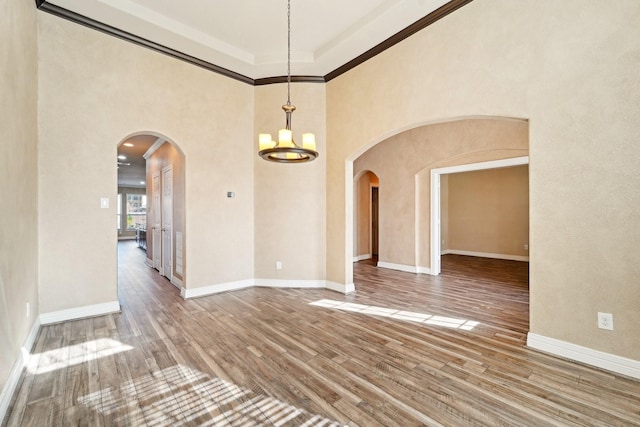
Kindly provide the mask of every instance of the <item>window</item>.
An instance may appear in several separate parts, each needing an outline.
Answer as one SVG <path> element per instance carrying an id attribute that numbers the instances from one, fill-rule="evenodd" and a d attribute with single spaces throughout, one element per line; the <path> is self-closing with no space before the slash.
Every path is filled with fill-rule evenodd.
<path id="1" fill-rule="evenodd" d="M 122 222 L 121 221 L 122 214 L 121 216 L 122 210 L 122 194 L 118 192 L 117 199 L 117 227 L 118 231 L 120 231 L 122 227 L 121 226 Z"/>
<path id="2" fill-rule="evenodd" d="M 126 219 L 127 223 L 126 228 L 128 230 L 134 230 L 139 228 L 146 229 L 146 221 L 147 199 L 146 194 L 126 194 Z"/>

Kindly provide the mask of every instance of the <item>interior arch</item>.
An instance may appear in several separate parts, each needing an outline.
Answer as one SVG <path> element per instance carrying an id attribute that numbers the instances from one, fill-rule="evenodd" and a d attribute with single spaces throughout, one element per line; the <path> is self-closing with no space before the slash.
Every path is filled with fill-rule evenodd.
<path id="1" fill-rule="evenodd" d="M 491 117 L 474 116 L 448 119 L 436 122 L 423 123 L 408 129 L 401 129 L 367 144 L 347 159 L 346 164 L 347 217 L 346 226 L 346 254 L 353 254 L 354 177 L 366 170 L 375 170 L 386 186 L 380 195 L 380 203 L 384 210 L 379 213 L 385 222 L 380 231 L 380 239 L 386 242 L 378 262 L 389 268 L 416 273 L 430 273 L 430 266 L 430 170 L 434 168 L 527 156 L 528 152 L 529 129 L 527 120 L 508 117 Z M 353 280 L 353 268 L 350 258 L 347 263 L 347 281 Z"/>

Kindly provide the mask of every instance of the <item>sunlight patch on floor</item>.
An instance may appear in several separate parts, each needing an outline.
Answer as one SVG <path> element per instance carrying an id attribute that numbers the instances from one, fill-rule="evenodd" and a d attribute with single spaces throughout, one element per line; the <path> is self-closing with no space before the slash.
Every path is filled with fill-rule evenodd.
<path id="1" fill-rule="evenodd" d="M 304 410 L 276 399 L 239 386 L 223 379 L 209 376 L 201 372 L 183 365 L 175 365 L 130 381 L 116 388 L 110 387 L 79 397 L 78 403 L 112 418 L 115 424 L 167 426 L 174 425 L 225 426 L 259 426 L 264 425 L 283 426 L 294 419 L 299 426 L 339 426 L 340 424 L 319 415 L 311 414 Z"/>
<path id="2" fill-rule="evenodd" d="M 436 326 L 466 330 L 471 330 L 479 324 L 479 322 L 465 319 L 461 319 L 416 312 L 407 311 L 375 306 L 372 306 L 333 300 L 324 299 L 309 303 L 311 305 L 345 311 L 384 317 Z"/>
<path id="3" fill-rule="evenodd" d="M 66 346 L 56 349 L 30 355 L 27 368 L 29 373 L 36 375 L 45 373 L 97 359 L 133 349 L 133 347 L 112 339 L 106 338 L 101 338 L 94 340 L 85 342 L 78 344 Z"/>

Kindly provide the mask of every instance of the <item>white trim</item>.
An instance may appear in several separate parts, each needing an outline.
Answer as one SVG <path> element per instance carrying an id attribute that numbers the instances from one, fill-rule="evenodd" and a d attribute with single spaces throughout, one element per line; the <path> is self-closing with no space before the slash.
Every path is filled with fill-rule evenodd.
<path id="1" fill-rule="evenodd" d="M 417 273 L 422 274 L 431 274 L 431 271 L 429 267 L 419 266 L 417 268 Z"/>
<path id="2" fill-rule="evenodd" d="M 187 299 L 215 294 L 230 291 L 250 288 L 254 286 L 254 279 L 247 279 L 245 280 L 231 282 L 199 287 L 191 289 L 189 289 L 182 287 L 180 294 L 183 299 Z"/>
<path id="3" fill-rule="evenodd" d="M 178 278 L 174 275 L 172 275 L 170 282 L 179 289 L 182 289 L 183 281 Z"/>
<path id="4" fill-rule="evenodd" d="M 163 138 L 159 137 L 150 147 L 143 155 L 144 160 L 148 160 L 151 156 L 159 147 L 165 143 L 163 142 L 169 142 Z"/>
<path id="5" fill-rule="evenodd" d="M 445 174 L 491 169 L 523 165 L 529 164 L 529 156 L 517 157 L 477 163 L 432 169 L 431 172 L 430 218 L 430 237 L 431 235 L 430 253 L 431 275 L 440 275 L 440 265 L 441 243 L 440 236 L 441 232 L 440 227 L 441 206 L 440 187 L 440 175 Z"/>
<path id="6" fill-rule="evenodd" d="M 153 261 L 153 260 L 149 258 L 145 258 L 145 263 L 148 267 L 153 268 L 154 268 Z"/>
<path id="7" fill-rule="evenodd" d="M 135 240 L 136 238 L 136 236 L 134 235 L 128 236 L 130 235 L 119 235 L 118 237 L 118 241 L 131 240 Z"/>
<path id="8" fill-rule="evenodd" d="M 271 279 L 255 279 L 255 286 L 258 287 L 283 288 L 325 288 L 326 284 L 324 280 L 293 280 Z"/>
<path id="9" fill-rule="evenodd" d="M 440 254 L 441 244 L 441 177 L 439 173 L 437 173 L 437 169 L 431 170 L 430 179 L 431 188 L 430 191 L 430 274 L 435 275 L 439 275 L 441 270 L 441 258 Z"/>
<path id="10" fill-rule="evenodd" d="M 534 349 L 580 362 L 603 369 L 628 376 L 633 378 L 640 379 L 640 361 L 626 358 L 592 349 L 536 334 L 529 332 L 527 338 L 527 346 Z"/>
<path id="11" fill-rule="evenodd" d="M 441 251 L 441 255 L 451 254 L 458 255 L 470 256 L 488 258 L 529 262 L 529 256 L 522 256 L 506 254 L 488 253 L 483 252 L 467 251 L 451 249 Z"/>
<path id="12" fill-rule="evenodd" d="M 354 283 L 345 284 L 341 284 L 336 282 L 329 281 L 325 281 L 325 288 L 333 291 L 345 294 L 347 294 L 355 292 L 355 287 Z"/>
<path id="13" fill-rule="evenodd" d="M 379 261 L 377 264 L 378 267 L 384 268 L 401 271 L 413 273 L 418 273 L 418 268 L 415 266 L 405 265 Z"/>
<path id="14" fill-rule="evenodd" d="M 353 262 L 356 262 L 364 260 L 371 259 L 372 257 L 372 255 L 370 254 L 362 254 L 364 255 L 359 255 L 354 257 L 353 260 Z"/>
<path id="15" fill-rule="evenodd" d="M 314 289 L 327 289 L 345 294 L 355 292 L 355 287 L 354 283 L 342 284 L 326 280 L 293 280 L 271 279 L 248 279 L 246 280 L 232 282 L 200 287 L 193 289 L 181 288 L 180 294 L 183 299 L 187 299 L 211 295 L 224 292 L 245 289 L 254 287 L 277 288 L 291 288 Z"/>
<path id="16" fill-rule="evenodd" d="M 11 369 L 4 385 L 0 393 L 0 423 L 5 417 L 8 409 L 19 382 L 23 369 L 29 362 L 33 346 L 41 326 L 38 318 L 37 317 L 28 335 L 27 336 L 19 354 Z"/>
<path id="17" fill-rule="evenodd" d="M 105 303 L 62 310 L 54 312 L 44 313 L 40 314 L 40 323 L 44 325 L 61 322 L 69 320 L 74 320 L 83 318 L 103 315 L 118 312 L 120 312 L 120 305 L 118 301 L 114 301 Z"/>

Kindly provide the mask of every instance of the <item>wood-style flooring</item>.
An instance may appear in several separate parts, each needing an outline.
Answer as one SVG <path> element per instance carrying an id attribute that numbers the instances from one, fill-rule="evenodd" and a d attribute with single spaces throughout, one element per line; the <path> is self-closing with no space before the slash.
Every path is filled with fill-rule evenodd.
<path id="1" fill-rule="evenodd" d="M 119 291 L 122 313 L 56 324 L 42 327 L 32 353 L 32 363 L 25 371 L 5 425 L 11 426 L 170 426 L 408 426 L 427 425 L 464 426 L 640 426 L 640 382 L 534 351 L 525 346 L 528 323 L 528 264 L 450 255 L 442 258 L 442 275 L 435 277 L 380 269 L 365 261 L 354 265 L 357 292 L 347 296 L 327 290 L 254 288 L 183 301 L 175 287 L 143 264 L 143 252 L 129 242 L 120 244 Z"/>

